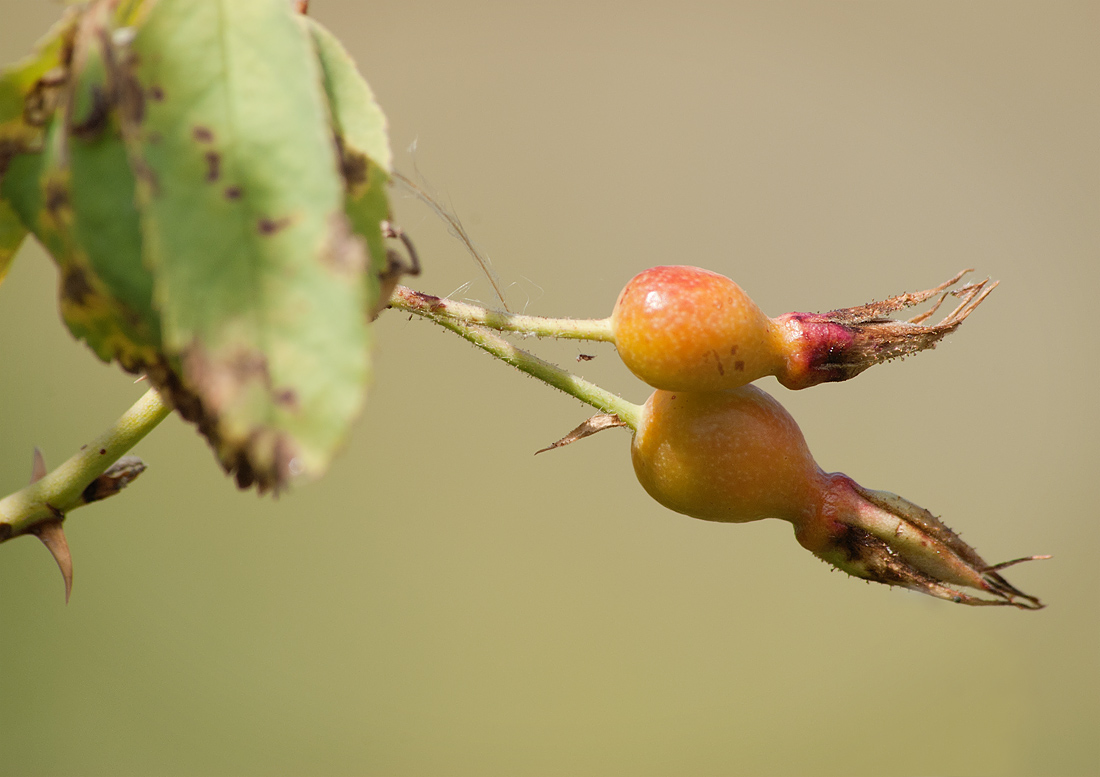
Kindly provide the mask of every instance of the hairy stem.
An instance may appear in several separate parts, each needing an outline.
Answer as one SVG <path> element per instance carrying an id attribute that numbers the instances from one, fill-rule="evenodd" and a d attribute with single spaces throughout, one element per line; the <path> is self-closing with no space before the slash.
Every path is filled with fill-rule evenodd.
<path id="1" fill-rule="evenodd" d="M 429 311 L 433 318 L 448 318 L 467 324 L 474 324 L 502 331 L 512 331 L 544 337 L 614 342 L 610 318 L 596 319 L 553 318 L 523 315 L 489 309 L 481 306 L 428 295 L 403 286 L 398 286 L 390 302 L 392 307 L 423 315 Z"/>
<path id="2" fill-rule="evenodd" d="M 96 479 L 170 414 L 171 410 L 164 402 L 156 391 L 151 389 L 144 394 L 111 428 L 89 443 L 67 461 L 32 484 L 0 500 L 0 541 L 26 533 L 40 523 L 57 519 L 70 510 L 84 504 L 83 493 L 90 483 Z"/>
<path id="3" fill-rule="evenodd" d="M 488 311 L 477 306 L 443 300 L 399 286 L 391 301 L 391 306 L 423 317 L 457 334 L 493 356 L 530 375 L 573 396 L 605 413 L 613 414 L 636 432 L 640 417 L 641 407 L 530 353 L 515 346 L 506 339 L 487 328 L 493 323 L 451 314 L 452 305 L 461 305 L 463 309 L 471 309 L 487 316 L 511 319 L 532 319 L 544 321 L 570 321 L 570 319 L 542 319 Z M 532 332 L 532 330 L 506 327 L 512 331 Z M 440 303 L 444 303 L 447 309 L 440 309 Z"/>

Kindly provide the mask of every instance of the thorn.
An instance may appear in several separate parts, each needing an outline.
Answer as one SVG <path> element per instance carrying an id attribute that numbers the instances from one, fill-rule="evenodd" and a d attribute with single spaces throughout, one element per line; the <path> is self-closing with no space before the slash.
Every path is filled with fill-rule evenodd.
<path id="1" fill-rule="evenodd" d="M 65 585 L 65 600 L 67 605 L 71 594 L 73 575 L 72 558 L 62 526 L 63 517 L 39 524 L 30 531 L 41 540 L 55 560 L 63 576 Z"/>
<path id="2" fill-rule="evenodd" d="M 43 455 L 38 447 L 33 448 L 32 467 L 30 482 L 32 484 L 43 478 L 47 474 L 47 470 Z"/>

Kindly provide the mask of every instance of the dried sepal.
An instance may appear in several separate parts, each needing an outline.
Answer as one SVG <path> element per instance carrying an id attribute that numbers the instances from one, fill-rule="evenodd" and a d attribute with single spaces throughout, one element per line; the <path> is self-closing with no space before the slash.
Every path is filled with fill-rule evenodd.
<path id="1" fill-rule="evenodd" d="M 575 428 L 562 438 L 548 446 L 535 452 L 536 455 L 543 452 L 562 447 L 609 428 L 624 427 L 630 426 L 615 414 L 600 413 L 591 417 Z"/>
<path id="2" fill-rule="evenodd" d="M 951 289 L 969 270 L 964 271 L 932 289 L 899 295 L 878 302 L 821 313 L 789 313 L 774 320 L 787 346 L 786 369 L 778 376 L 781 383 L 792 390 L 822 383 L 847 380 L 876 364 L 932 348 L 947 335 L 955 331 L 998 285 L 996 281 L 985 280 Z M 905 321 L 889 318 L 890 314 L 928 302 L 937 297 L 932 308 Z M 940 308 L 949 295 L 959 299 L 958 305 L 937 324 L 925 324 Z"/>
<path id="3" fill-rule="evenodd" d="M 1050 556 L 1032 556 L 990 565 L 952 530 L 927 510 L 892 493 L 866 489 L 842 474 L 827 475 L 827 497 L 822 500 L 820 513 L 796 528 L 796 535 L 802 545 L 829 563 L 854 576 L 877 582 L 906 588 L 942 599 L 974 606 L 1013 606 L 1023 609 L 1040 609 L 1044 606 L 1038 598 L 1028 595 L 1009 583 L 998 571 L 1016 564 Z M 960 588 L 969 588 L 988 593 L 993 598 L 985 598 L 964 592 Z"/>
<path id="4" fill-rule="evenodd" d="M 141 459 L 135 456 L 122 457 L 86 487 L 82 493 L 82 500 L 85 504 L 95 502 L 117 494 L 145 471 L 146 465 Z"/>

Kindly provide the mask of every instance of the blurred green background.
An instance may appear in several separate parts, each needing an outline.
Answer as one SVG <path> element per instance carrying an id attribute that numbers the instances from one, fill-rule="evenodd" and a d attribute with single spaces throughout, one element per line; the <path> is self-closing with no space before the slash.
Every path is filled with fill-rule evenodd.
<path id="1" fill-rule="evenodd" d="M 1100 531 L 1097 520 L 1097 290 L 1100 279 L 1100 5 L 1094 2 L 595 3 L 415 2 L 375 4 L 314 0 L 312 12 L 345 40 L 389 114 L 397 164 L 451 205 L 495 263 L 515 308 L 548 315 L 605 316 L 628 277 L 655 263 L 696 263 L 735 277 L 769 314 L 834 308 L 932 285 L 970 265 L 1003 285 L 943 347 L 842 383 L 793 394 L 765 381 L 797 418 L 821 466 L 903 495 L 939 513 L 990 561 L 1043 552 L 1056 558 L 1012 570 L 1010 580 L 1050 604 L 1044 612 L 964 608 L 834 574 L 795 544 L 789 525 L 773 521 L 732 527 L 693 521 L 653 504 L 633 479 L 626 434 L 617 430 L 536 458 L 531 455 L 588 416 L 585 406 L 514 372 L 432 325 L 390 312 L 379 321 L 376 373 L 368 408 L 328 478 L 271 501 L 235 491 L 194 431 L 172 418 L 136 449 L 151 469 L 123 496 L 78 512 L 66 525 L 77 571 L 71 604 L 46 550 L 27 538 L 0 547 L 0 774 L 9 775 L 1100 775 Z M 119 415 L 142 390 L 71 340 L 58 321 L 54 267 L 28 245 L 0 290 L 0 493 L 25 485 L 35 444 L 55 466 Z M 395 212 L 427 262 L 419 289 L 492 303 L 489 285 L 434 215 L 398 195 Z M 647 393 L 606 346 L 530 342 L 531 347 L 640 403 Z M 20 58 L 60 12 L 59 5 L 0 0 L 0 62 Z"/>

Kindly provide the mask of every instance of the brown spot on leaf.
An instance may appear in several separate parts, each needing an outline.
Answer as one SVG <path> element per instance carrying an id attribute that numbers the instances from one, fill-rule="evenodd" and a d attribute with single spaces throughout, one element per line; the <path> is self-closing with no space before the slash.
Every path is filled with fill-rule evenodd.
<path id="1" fill-rule="evenodd" d="M 123 120 L 136 125 L 140 124 L 144 117 L 145 105 L 145 96 L 141 84 L 130 71 L 119 71 L 121 76 L 118 86 L 119 106 Z"/>
<path id="2" fill-rule="evenodd" d="M 297 411 L 300 406 L 298 395 L 294 390 L 289 388 L 279 390 L 274 392 L 274 400 L 276 404 L 280 405 L 289 410 L 293 411 Z"/>
<path id="3" fill-rule="evenodd" d="M 66 68 L 58 67 L 50 70 L 37 80 L 24 97 L 23 114 L 23 121 L 28 125 L 34 127 L 40 127 L 45 125 L 57 106 L 61 88 L 68 80 L 69 74 Z"/>
<path id="4" fill-rule="evenodd" d="M 213 151 L 207 151 L 204 156 L 207 167 L 207 172 L 204 180 L 209 183 L 217 181 L 220 175 L 220 153 Z"/>
<path id="5" fill-rule="evenodd" d="M 99 84 L 92 84 L 91 93 L 92 104 L 87 117 L 82 121 L 72 126 L 71 131 L 73 136 L 83 139 L 90 139 L 99 134 L 106 126 L 109 114 L 110 106 L 104 89 Z"/>
<path id="6" fill-rule="evenodd" d="M 734 364 L 735 371 L 743 372 L 745 368 L 745 362 L 741 360 L 737 360 Z"/>
<path id="7" fill-rule="evenodd" d="M 368 164 L 366 156 L 362 154 L 355 153 L 353 154 L 346 154 L 342 157 L 341 166 L 341 172 L 344 178 L 346 186 L 349 191 L 367 182 L 368 174 Z"/>
<path id="8" fill-rule="evenodd" d="M 198 424 L 202 415 L 202 409 L 198 398 L 185 387 L 179 375 L 164 361 L 160 361 L 155 364 L 148 365 L 147 374 L 151 382 L 167 398 L 169 402 L 180 414 L 187 421 Z"/>
<path id="9" fill-rule="evenodd" d="M 235 378 L 242 382 L 258 379 L 270 385 L 270 376 L 266 357 L 261 352 L 242 349 L 230 359 L 227 363 Z"/>
<path id="10" fill-rule="evenodd" d="M 45 201 L 45 207 L 50 213 L 55 214 L 70 203 L 70 196 L 68 188 L 62 182 L 55 180 L 51 180 L 46 184 Z"/>
<path id="11" fill-rule="evenodd" d="M 281 230 L 289 225 L 291 221 L 289 217 L 281 217 L 277 219 L 269 218 L 262 218 L 258 220 L 257 225 L 258 232 L 262 235 L 267 236 L 272 235 Z"/>
<path id="12" fill-rule="evenodd" d="M 88 297 L 94 295 L 94 291 L 88 281 L 85 273 L 80 267 L 70 267 L 63 278 L 62 287 L 62 297 L 79 306 L 84 306 Z"/>
<path id="13" fill-rule="evenodd" d="M 159 102 L 163 101 L 165 94 L 163 88 L 158 85 L 153 85 L 149 87 L 148 94 L 149 98 L 154 101 Z"/>
<path id="14" fill-rule="evenodd" d="M 340 171 L 345 183 L 345 190 L 350 193 L 365 185 L 368 181 L 369 169 L 369 163 L 366 156 L 360 152 L 351 151 L 347 148 L 341 135 L 335 134 L 334 139 L 337 150 L 337 154 L 340 166 Z"/>
<path id="15" fill-rule="evenodd" d="M 224 193 L 227 200 L 236 200 L 241 198 L 244 194 L 240 186 L 230 186 L 225 189 Z"/>
<path id="16" fill-rule="evenodd" d="M 76 37 L 79 18 L 83 11 L 71 7 L 67 10 L 67 14 L 62 23 L 66 25 L 63 33 L 62 42 L 62 47 L 59 53 L 59 60 L 63 68 L 67 71 L 72 62 L 76 41 Z"/>
<path id="17" fill-rule="evenodd" d="M 150 380 L 173 407 L 187 420 L 195 424 L 214 450 L 221 465 L 242 490 L 255 486 L 260 494 L 270 491 L 277 493 L 284 488 L 293 472 L 297 455 L 292 439 L 262 426 L 252 428 L 245 438 L 225 436 L 221 423 L 221 414 L 239 389 L 242 381 L 259 378 L 267 390 L 272 390 L 266 361 L 260 353 L 243 349 L 238 353 L 215 358 L 196 341 L 181 354 L 185 379 L 166 360 L 150 365 L 146 371 Z"/>
<path id="18" fill-rule="evenodd" d="M 735 356 L 737 353 L 738 349 L 738 345 L 732 345 L 729 352 L 731 356 Z"/>
<path id="19" fill-rule="evenodd" d="M 0 179 L 5 175 L 12 159 L 17 155 L 23 151 L 23 144 L 12 139 L 4 138 L 0 138 Z"/>
<path id="20" fill-rule="evenodd" d="M 226 468 L 231 472 L 235 471 L 235 478 L 238 488 L 243 490 L 248 488 L 256 482 L 256 477 L 255 472 L 251 464 L 243 454 L 239 452 L 231 458 L 231 464 Z"/>
<path id="21" fill-rule="evenodd" d="M 214 134 L 212 130 L 202 125 L 195 125 L 192 131 L 192 135 L 195 140 L 201 143 L 211 143 L 214 139 Z"/>
<path id="22" fill-rule="evenodd" d="M 152 195 L 156 195 L 159 191 L 159 182 L 155 173 L 143 159 L 136 157 L 131 160 L 131 166 L 136 179 L 147 185 Z"/>

